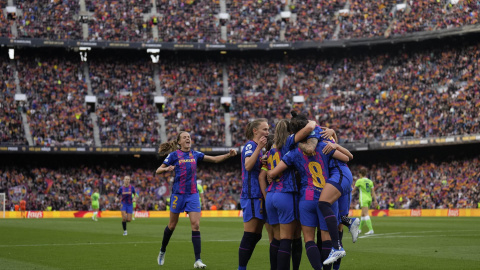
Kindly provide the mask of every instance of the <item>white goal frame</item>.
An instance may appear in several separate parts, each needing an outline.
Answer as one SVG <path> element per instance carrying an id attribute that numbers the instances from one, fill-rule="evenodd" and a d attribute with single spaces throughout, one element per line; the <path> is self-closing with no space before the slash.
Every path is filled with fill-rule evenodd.
<path id="1" fill-rule="evenodd" d="M 4 193 L 0 193 L 0 199 L 2 214 L 4 220 L 5 218 L 5 210 L 6 194 Z"/>

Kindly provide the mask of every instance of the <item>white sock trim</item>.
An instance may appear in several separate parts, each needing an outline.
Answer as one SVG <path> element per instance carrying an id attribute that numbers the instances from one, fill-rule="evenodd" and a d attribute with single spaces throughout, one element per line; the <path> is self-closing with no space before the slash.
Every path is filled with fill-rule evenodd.
<path id="1" fill-rule="evenodd" d="M 370 216 L 367 215 L 367 217 L 366 215 L 364 220 L 370 220 Z"/>

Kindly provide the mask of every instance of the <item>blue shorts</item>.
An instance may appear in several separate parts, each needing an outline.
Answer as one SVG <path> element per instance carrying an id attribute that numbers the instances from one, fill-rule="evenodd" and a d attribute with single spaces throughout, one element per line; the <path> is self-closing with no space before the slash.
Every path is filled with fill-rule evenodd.
<path id="1" fill-rule="evenodd" d="M 170 206 L 170 211 L 174 213 L 191 212 L 201 212 L 201 207 L 199 199 L 199 195 L 198 193 L 194 193 L 192 194 L 172 194 L 170 200 L 171 201 Z"/>
<path id="2" fill-rule="evenodd" d="M 122 203 L 121 211 L 123 211 L 127 213 L 128 214 L 132 214 L 133 212 L 133 204 L 130 204 Z"/>
<path id="3" fill-rule="evenodd" d="M 347 193 L 340 196 L 341 197 L 337 200 L 338 204 L 338 210 L 339 208 L 338 217 L 340 220 L 341 216 L 348 216 L 349 212 L 350 205 L 351 199 L 351 193 Z"/>
<path id="4" fill-rule="evenodd" d="M 264 205 L 263 198 L 256 198 L 252 199 L 240 199 L 241 209 L 242 207 L 243 213 L 243 218 L 244 222 L 248 222 L 249 221 L 253 218 L 257 218 L 263 220 L 265 220 L 266 216 L 266 212 L 264 216 Z"/>
<path id="5" fill-rule="evenodd" d="M 351 193 L 352 189 L 353 177 L 351 172 L 348 168 L 348 167 L 341 166 L 339 170 L 335 170 L 335 171 L 326 182 L 331 184 L 337 188 L 341 193 L 343 195 L 349 193 Z"/>
<path id="6" fill-rule="evenodd" d="M 328 231 L 328 228 L 323 216 L 318 206 L 318 201 L 314 200 L 301 200 L 299 203 L 300 221 L 301 225 L 311 227 L 320 227 L 321 230 Z M 332 205 L 332 209 L 338 217 L 338 203 L 336 202 Z"/>
<path id="7" fill-rule="evenodd" d="M 272 225 L 279 224 L 287 224 L 299 218 L 298 213 L 298 198 L 295 193 L 282 193 L 268 192 L 266 200 L 266 208 L 268 215 L 268 219 L 267 223 Z"/>

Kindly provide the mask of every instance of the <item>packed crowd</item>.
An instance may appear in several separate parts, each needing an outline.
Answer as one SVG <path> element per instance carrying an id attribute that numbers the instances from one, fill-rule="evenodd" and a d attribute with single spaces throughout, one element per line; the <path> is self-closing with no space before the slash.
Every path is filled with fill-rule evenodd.
<path id="1" fill-rule="evenodd" d="M 89 40 L 132 41 L 130 42 L 148 40 L 151 35 L 151 26 L 145 20 L 144 22 L 143 13 L 149 13 L 151 9 L 151 0 L 145 0 L 113 1 L 101 0 L 94 0 L 87 3 L 88 10 L 93 10 L 94 12 L 93 16 L 88 25 L 89 29 Z"/>
<path id="2" fill-rule="evenodd" d="M 25 108 L 34 145 L 54 146 L 67 145 L 93 145 L 93 126 L 84 104 L 87 88 L 79 61 L 74 56 L 64 55 L 56 58 L 51 55 L 39 53 L 33 56 L 22 57 L 22 61 L 17 61 L 17 68 L 21 90 L 27 97 Z"/>
<path id="3" fill-rule="evenodd" d="M 22 121 L 21 114 L 24 108 L 23 104 L 15 102 L 14 98 L 16 91 L 13 62 L 7 59 L 6 55 L 2 55 L 0 58 L 0 121 L 0 144 L 26 145 L 25 133 Z"/>
<path id="4" fill-rule="evenodd" d="M 320 42 L 326 40 L 333 40 L 338 22 L 337 17 L 337 13 L 344 8 L 347 1 L 343 0 L 319 0 L 315 1 L 300 1 L 289 7 L 293 15 L 286 25 L 285 34 L 285 39 L 288 41 L 315 41 Z"/>
<path id="5" fill-rule="evenodd" d="M 81 25 L 78 21 L 78 16 L 80 8 L 78 0 L 61 0 L 47 1 L 25 0 L 15 0 L 16 7 L 23 12 L 18 14 L 16 19 L 17 25 L 18 37 L 25 38 L 40 38 L 52 40 L 76 40 L 82 38 L 82 30 Z"/>
<path id="6" fill-rule="evenodd" d="M 224 122 L 224 112 L 220 103 L 220 97 L 223 96 L 223 69 L 220 63 L 205 59 L 188 60 L 184 58 L 167 57 L 163 57 L 159 64 L 159 77 L 161 94 L 166 97 L 167 101 L 164 107 L 164 114 L 166 125 L 166 132 L 169 140 L 176 137 L 179 131 L 186 131 L 190 132 L 192 137 L 197 145 L 225 145 Z"/>
<path id="7" fill-rule="evenodd" d="M 269 56 L 253 57 L 232 57 L 219 61 L 213 58 L 164 55 L 158 65 L 153 65 L 147 57 L 140 58 L 132 54 L 91 55 L 88 64 L 93 94 L 98 98 L 97 113 L 102 145 L 157 145 L 161 142 L 158 109 L 153 102 L 155 94 L 167 98 L 162 110 L 168 140 L 172 139 L 182 130 L 189 131 L 197 145 L 225 146 L 225 109 L 219 102 L 224 93 L 224 71 L 228 78 L 228 94 L 233 98 L 229 108 L 231 119 L 229 127 L 234 147 L 245 143 L 244 128 L 249 119 L 263 117 L 271 120 L 271 127 L 275 126 L 276 119 L 286 118 L 292 109 L 302 112 L 322 125 L 332 127 L 340 134 L 343 142 L 367 142 L 413 138 L 422 138 L 480 133 L 479 117 L 480 101 L 478 44 L 468 45 L 446 45 L 427 50 L 406 48 L 396 52 L 342 54 L 337 57 L 305 53 L 280 57 Z M 35 145 L 93 144 L 93 125 L 84 101 L 87 89 L 81 62 L 67 54 L 62 56 L 38 56 L 26 57 L 16 61 L 21 92 L 27 94 L 28 100 L 23 108 L 13 107 L 27 113 Z M 13 66 L 3 61 L 5 94 L 14 94 Z M 305 96 L 305 103 L 293 103 L 292 98 L 297 95 Z M 18 130 L 16 137 L 21 137 L 24 131 Z M 17 123 L 22 122 L 17 113 Z M 159 85 L 158 94 L 155 80 Z"/>
<path id="8" fill-rule="evenodd" d="M 137 202 L 138 210 L 165 210 L 173 179 L 173 175 L 169 173 L 158 176 L 154 174 L 154 169 L 136 168 L 125 166 L 105 167 L 80 165 L 82 166 L 56 168 L 36 167 L 27 168 L 20 166 L 0 167 L 0 191 L 8 193 L 6 208 L 10 210 L 19 198 L 26 198 L 28 210 L 45 210 L 49 205 L 54 210 L 89 210 L 91 193 L 94 188 L 99 188 L 101 196 L 101 210 L 119 210 L 119 205 L 115 203 L 116 193 L 122 182 L 123 176 L 130 175 L 132 179 L 131 184 L 135 186 L 139 196 Z M 476 157 L 472 159 L 454 159 L 447 161 L 433 161 L 429 160 L 397 163 L 384 162 L 367 166 L 369 178 L 374 182 L 380 209 L 387 209 L 390 203 L 394 204 L 396 209 L 412 209 L 477 208 L 480 201 L 480 174 L 478 170 L 480 159 Z M 226 166 L 201 164 L 196 177 L 201 181 L 207 200 L 205 204 L 207 210 L 214 205 L 218 209 L 228 210 L 237 209 L 241 190 L 241 173 L 239 164 L 230 163 Z M 351 171 L 357 180 L 358 172 L 364 165 L 351 165 Z M 358 195 L 353 194 L 351 208 L 358 209 Z"/>
<path id="9" fill-rule="evenodd" d="M 146 57 L 143 61 L 136 58 L 128 58 L 110 55 L 103 57 L 93 57 L 92 61 L 89 61 L 89 68 L 93 94 L 97 97 L 97 103 L 96 113 L 98 117 L 97 123 L 99 127 L 100 135 L 100 139 L 103 146 L 110 145 L 137 145 L 148 146 L 157 145 L 160 141 L 160 125 L 157 118 L 157 109 L 153 103 L 153 96 L 155 92 L 155 84 L 153 80 L 153 70 L 151 62 Z"/>
<path id="10" fill-rule="evenodd" d="M 339 14 L 340 31 L 338 39 L 360 38 L 364 38 L 384 36 L 392 20 L 392 9 L 398 1 L 394 0 L 368 1 L 360 1 L 351 1 L 349 11 L 348 13 Z"/>
<path id="11" fill-rule="evenodd" d="M 365 140 L 363 141 L 386 140 L 413 137 L 419 138 L 465 134 L 474 134 L 480 132 L 478 113 L 480 106 L 480 94 L 478 84 L 479 74 L 476 70 L 480 56 L 477 51 L 478 45 L 459 48 L 438 48 L 430 52 L 411 52 L 403 51 L 397 55 L 380 54 L 374 57 L 367 57 L 344 59 L 343 66 L 333 72 L 333 79 L 328 92 L 328 96 L 323 99 L 323 103 L 317 100 L 305 106 L 311 108 L 318 106 L 322 107 L 318 112 L 310 111 L 312 115 L 317 113 L 317 119 L 326 125 L 336 123 L 335 128 L 345 135 L 349 141 Z"/>
<path id="12" fill-rule="evenodd" d="M 0 0 L 0 37 L 12 37 L 11 26 L 13 24 L 13 20 L 9 20 L 6 12 L 4 12 L 4 10 L 7 4 L 7 0 Z"/>
<path id="13" fill-rule="evenodd" d="M 19 166 L 6 166 L 0 167 L 0 192 L 8 193 L 6 209 L 10 210 L 20 199 L 26 199 L 28 210 L 45 210 L 50 206 L 54 210 L 89 210 L 90 204 L 90 195 L 95 188 L 99 189 L 101 196 L 100 201 L 102 210 L 118 210 L 120 206 L 115 200 L 117 191 L 122 184 L 123 177 L 127 175 L 131 176 L 131 184 L 136 188 L 138 197 L 137 202 L 137 210 L 165 210 L 173 181 L 173 174 L 169 172 L 161 175 L 155 175 L 155 169 L 148 168 L 134 168 L 130 166 L 119 166 L 109 167 L 82 165 L 73 167 L 62 167 L 54 168 L 33 166 L 28 168 Z M 197 174 L 205 189 L 205 195 L 207 199 L 205 203 L 206 209 L 210 209 L 214 205 L 219 210 L 223 209 L 227 210 L 236 209 L 241 188 L 241 176 L 231 166 L 227 167 L 218 165 L 212 165 L 208 167 L 201 165 Z"/>
<path id="14" fill-rule="evenodd" d="M 281 39 L 281 30 L 285 30 L 285 41 L 321 41 L 326 40 L 377 37 L 408 34 L 416 32 L 437 30 L 478 24 L 480 5 L 476 0 L 460 0 L 455 4 L 450 0 L 405 1 L 406 8 L 395 8 L 404 1 L 389 0 L 373 1 L 317 0 L 288 3 L 284 1 L 246 1 L 226 0 L 227 12 L 230 17 L 225 23 L 217 17 L 220 12 L 220 1 L 192 0 L 188 1 L 168 0 L 156 1 L 156 11 L 149 0 L 106 1 L 102 0 L 90 0 L 86 2 L 86 14 L 92 14 L 88 21 L 88 40 L 137 41 L 220 43 L 275 42 Z M 19 10 L 16 21 L 19 38 L 43 38 L 52 40 L 83 39 L 79 0 L 57 0 L 49 1 L 19 0 L 14 2 Z M 10 28 L 11 22 L 0 12 L 0 35 L 9 37 L 13 34 Z M 280 13 L 286 10 L 292 11 L 291 19 L 282 19 Z M 221 38 L 221 24 L 227 27 L 227 41 Z M 0 8 L 5 8 L 7 0 L 1 0 Z M 153 29 L 158 30 L 158 39 L 153 36 Z M 339 33 L 335 35 L 338 25 Z"/>
<path id="15" fill-rule="evenodd" d="M 280 40 L 280 31 L 282 23 L 280 17 L 280 12 L 284 10 L 285 4 L 280 1 L 256 1 L 252 0 L 244 1 L 239 1 L 234 0 L 230 1 L 227 1 L 227 11 L 230 16 L 230 18 L 227 24 L 227 37 L 229 43 L 260 42 L 274 42 Z"/>
<path id="16" fill-rule="evenodd" d="M 220 23 L 218 17 L 220 11 L 220 7 L 218 1 L 199 0 L 182 1 L 178 0 L 162 0 L 157 2 L 157 10 L 161 16 L 157 23 L 159 37 L 158 41 L 163 42 L 174 42 L 183 43 L 187 42 L 210 43 L 217 43 L 221 42 L 220 36 Z"/>
<path id="17" fill-rule="evenodd" d="M 397 209 L 416 209 L 420 208 L 427 209 L 466 208 L 478 208 L 480 204 L 480 174 L 477 169 L 480 164 L 480 160 L 478 156 L 476 158 L 445 161 L 441 162 L 435 162 L 429 161 L 394 164 L 385 163 L 374 165 L 368 168 L 369 172 L 369 177 L 374 183 L 376 189 L 377 199 L 381 209 L 387 209 L 390 202 L 393 203 Z M 359 203 L 358 196 L 352 196 L 352 208 L 356 208 Z M 357 166 L 353 166 L 352 171 L 354 175 L 358 168 Z"/>

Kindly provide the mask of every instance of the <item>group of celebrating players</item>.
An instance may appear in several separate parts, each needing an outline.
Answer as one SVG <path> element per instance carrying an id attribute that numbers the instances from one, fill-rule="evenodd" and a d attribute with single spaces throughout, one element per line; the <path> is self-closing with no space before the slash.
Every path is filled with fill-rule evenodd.
<path id="1" fill-rule="evenodd" d="M 276 124 L 273 139 L 269 141 L 269 128 L 267 119 L 256 119 L 247 126 L 246 136 L 249 141 L 242 150 L 242 168 L 243 188 L 241 198 L 241 204 L 244 215 L 244 233 L 239 250 L 239 270 L 246 269 L 250 257 L 261 235 L 264 222 L 269 233 L 270 247 L 270 261 L 271 269 L 290 269 L 290 258 L 292 258 L 293 268 L 299 269 L 302 247 L 300 232 L 302 230 L 307 256 L 313 269 L 331 269 L 333 263 L 334 269 L 339 269 L 340 259 L 347 254 L 340 243 L 344 224 L 349 227 L 353 242 L 357 240 L 360 220 L 348 218 L 353 178 L 347 164 L 354 156 L 346 149 L 334 142 L 338 140 L 334 131 L 317 126 L 315 121 L 309 121 L 305 116 L 292 113 L 292 120 L 281 120 Z M 318 240 L 315 244 L 315 231 L 319 227 Z M 265 199 L 265 207 L 262 204 Z"/>
<path id="2" fill-rule="evenodd" d="M 269 127 L 267 119 L 257 119 L 247 124 L 246 137 L 249 141 L 243 146 L 241 159 L 243 184 L 240 202 L 243 212 L 244 232 L 239 249 L 239 270 L 245 270 L 256 245 L 261 238 L 264 224 L 268 232 L 270 244 L 270 261 L 271 269 L 290 269 L 290 259 L 294 269 L 299 269 L 303 248 L 301 237 L 302 231 L 307 256 L 313 269 L 339 269 L 341 258 L 347 254 L 342 246 L 343 224 L 349 228 L 354 244 L 358 237 L 360 220 L 356 218 L 348 218 L 352 189 L 352 174 L 346 163 L 353 159 L 353 155 L 346 149 L 336 143 L 338 139 L 334 130 L 318 126 L 315 121 L 310 121 L 304 116 L 292 112 L 292 118 L 281 120 L 276 124 L 274 135 L 269 137 Z M 201 208 L 196 179 L 197 162 L 204 161 L 218 163 L 238 154 L 233 148 L 226 154 L 218 156 L 209 156 L 191 149 L 192 141 L 189 132 L 180 132 L 175 141 L 160 144 L 159 155 L 167 155 L 162 164 L 156 171 L 157 175 L 170 170 L 175 172 L 170 205 L 170 220 L 165 228 L 161 248 L 157 259 L 158 265 L 164 265 L 167 246 L 178 222 L 180 213 L 187 212 L 190 220 L 195 258 L 194 268 L 207 268 L 200 258 L 201 250 L 201 239 L 199 225 Z M 132 200 L 128 180 L 118 194 Z M 122 208 L 122 212 L 133 210 Z M 129 221 L 127 216 L 121 222 Z M 315 240 L 317 227 L 319 231 Z"/>

